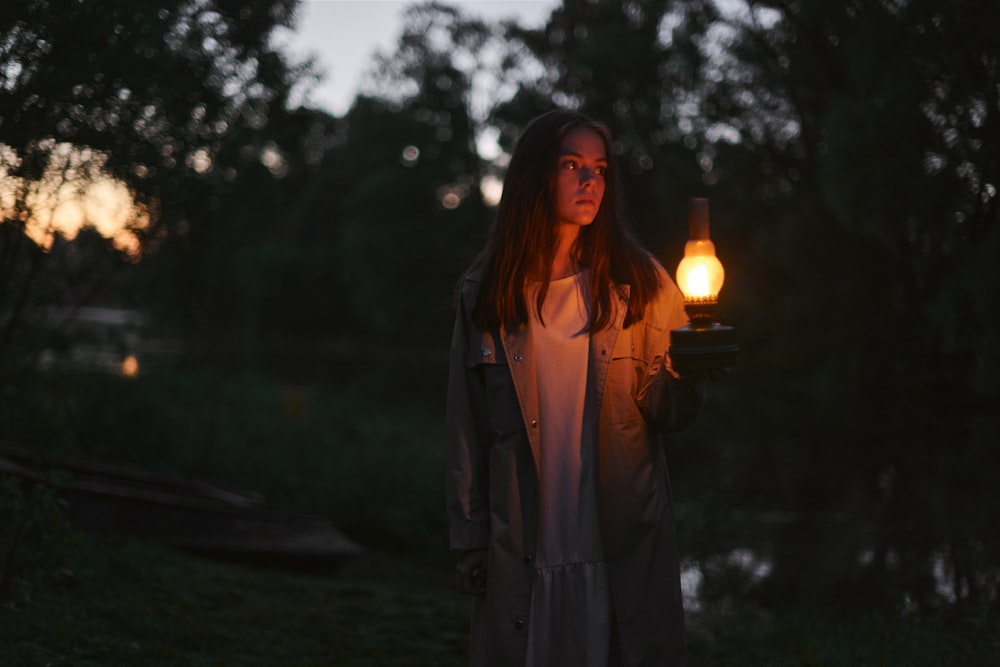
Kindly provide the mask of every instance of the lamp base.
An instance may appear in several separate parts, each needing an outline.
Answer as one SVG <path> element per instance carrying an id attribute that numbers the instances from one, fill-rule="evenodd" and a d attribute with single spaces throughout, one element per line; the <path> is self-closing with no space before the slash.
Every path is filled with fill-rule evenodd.
<path id="1" fill-rule="evenodd" d="M 719 369 L 734 366 L 738 357 L 739 349 L 735 337 L 735 331 L 733 327 L 712 322 L 707 324 L 697 323 L 670 331 L 671 341 L 669 352 L 672 367 L 678 371 L 686 371 Z"/>

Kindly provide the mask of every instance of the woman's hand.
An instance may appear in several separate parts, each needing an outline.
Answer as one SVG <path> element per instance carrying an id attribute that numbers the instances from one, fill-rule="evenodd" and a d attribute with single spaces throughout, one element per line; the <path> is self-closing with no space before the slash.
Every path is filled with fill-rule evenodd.
<path id="1" fill-rule="evenodd" d="M 464 593 L 475 595 L 484 595 L 486 590 L 487 560 L 488 551 L 485 549 L 465 550 L 456 565 L 456 581 L 458 589 Z"/>

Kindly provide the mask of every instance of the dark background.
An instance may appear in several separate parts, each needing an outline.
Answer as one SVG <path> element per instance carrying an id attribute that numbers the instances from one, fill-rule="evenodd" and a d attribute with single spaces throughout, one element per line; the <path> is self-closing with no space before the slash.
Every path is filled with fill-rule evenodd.
<path id="1" fill-rule="evenodd" d="M 26 398 L 44 359 L 70 359 L 74 308 L 99 305 L 143 313 L 142 341 L 135 345 L 144 374 L 177 368 L 259 373 L 278 382 L 377 385 L 383 396 L 408 397 L 434 417 L 442 409 L 453 283 L 481 245 L 493 214 L 477 185 L 486 174 L 503 175 L 503 162 L 484 162 L 474 149 L 477 132 L 495 127 L 507 151 L 528 119 L 552 107 L 575 107 L 607 122 L 616 138 L 614 159 L 623 170 L 630 219 L 640 237 L 672 273 L 687 237 L 687 198 L 710 198 L 712 237 L 728 273 L 717 318 L 736 327 L 742 352 L 738 367 L 714 384 L 709 411 L 670 453 L 686 553 L 704 564 L 701 594 L 708 602 L 750 598 L 768 609 L 813 608 L 844 616 L 869 608 L 925 613 L 961 608 L 980 619 L 996 619 L 1000 512 L 996 483 L 1000 469 L 1000 317 L 1000 197 L 1000 7 L 992 0 L 764 1 L 739 21 L 720 15 L 712 2 L 693 0 L 566 0 L 539 31 L 472 20 L 445 4 L 413 5 L 396 52 L 380 61 L 375 95 L 359 97 L 343 118 L 287 103 L 313 70 L 268 46 L 271 30 L 294 20 L 295 0 L 138 3 L 133 0 L 17 0 L 0 6 L 0 142 L 7 173 L 0 227 L 0 432 L 6 438 L 89 449 L 80 433 L 31 432 Z M 91 229 L 44 251 L 23 235 L 35 205 L 29 193 L 66 143 L 94 150 L 102 172 L 124 183 L 151 223 L 140 230 L 142 256 L 127 256 Z M 485 105 L 473 105 L 473 77 L 492 76 Z M 56 326 L 37 316 L 53 305 L 70 309 Z M 768 562 L 764 576 L 748 575 L 746 553 Z"/>

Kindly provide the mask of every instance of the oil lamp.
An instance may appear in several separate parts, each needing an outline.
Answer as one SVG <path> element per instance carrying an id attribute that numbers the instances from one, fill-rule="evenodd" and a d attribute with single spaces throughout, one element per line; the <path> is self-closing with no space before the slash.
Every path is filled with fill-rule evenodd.
<path id="1" fill-rule="evenodd" d="M 684 256 L 677 268 L 676 280 L 685 300 L 685 308 L 690 320 L 689 325 L 671 331 L 669 355 L 674 369 L 680 371 L 720 369 L 734 365 L 739 352 L 733 327 L 722 325 L 714 321 L 714 313 L 718 303 L 718 296 L 724 281 L 724 268 L 715 254 L 715 247 L 709 236 L 709 218 L 708 199 L 692 197 L 689 201 L 689 239 L 685 246 Z"/>

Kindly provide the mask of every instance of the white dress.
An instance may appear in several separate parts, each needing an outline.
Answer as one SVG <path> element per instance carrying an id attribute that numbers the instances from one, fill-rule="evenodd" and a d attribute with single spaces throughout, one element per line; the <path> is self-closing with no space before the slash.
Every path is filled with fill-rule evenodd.
<path id="1" fill-rule="evenodd" d="M 528 640 L 528 667 L 566 666 L 607 667 L 611 628 L 611 607 L 607 568 L 600 529 L 596 491 L 593 419 L 586 400 L 589 351 L 589 272 L 551 281 L 542 310 L 543 325 L 534 313 L 535 291 L 528 289 L 529 308 L 533 314 L 530 327 L 535 353 L 540 406 L 539 516 L 537 548 Z"/>

